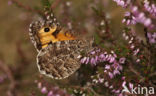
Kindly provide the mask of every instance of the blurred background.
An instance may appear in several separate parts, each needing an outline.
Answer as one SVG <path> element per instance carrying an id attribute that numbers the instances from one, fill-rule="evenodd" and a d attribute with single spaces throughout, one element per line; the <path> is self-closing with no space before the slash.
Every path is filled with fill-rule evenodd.
<path id="1" fill-rule="evenodd" d="M 32 96 L 34 95 L 29 95 L 33 92 L 31 91 L 37 90 L 36 85 L 34 82 L 40 77 L 40 74 L 37 68 L 36 63 L 36 58 L 37 52 L 30 40 L 28 32 L 29 26 L 29 25 L 32 21 L 36 20 L 40 17 L 39 12 L 39 11 L 43 11 L 43 8 L 41 0 L 0 0 L 0 47 L 0 96 L 13 96 L 12 93 L 16 93 L 17 95 L 15 96 Z M 109 28 L 110 29 L 112 34 L 114 34 L 115 38 L 120 40 L 122 30 L 123 26 L 122 21 L 124 11 L 121 7 L 116 5 L 112 0 L 51 0 L 52 3 L 53 1 L 53 10 L 59 22 L 64 26 L 69 27 L 71 23 L 73 24 L 72 28 L 76 30 L 80 30 L 81 31 L 85 30 L 86 31 L 95 34 L 97 25 L 102 23 L 100 19 L 96 16 L 96 12 L 94 10 L 95 8 L 102 11 L 105 15 L 105 19 L 107 19 L 108 20 Z M 62 81 L 57 81 L 50 79 L 52 78 L 43 77 L 46 79 L 51 82 L 53 82 L 53 84 L 62 83 Z M 68 79 L 63 81 L 64 84 L 67 83 L 69 84 Z M 40 94 L 36 96 L 45 96 Z M 104 32 L 100 34 L 105 34 L 105 32 Z M 33 10 L 30 9 L 35 9 Z"/>

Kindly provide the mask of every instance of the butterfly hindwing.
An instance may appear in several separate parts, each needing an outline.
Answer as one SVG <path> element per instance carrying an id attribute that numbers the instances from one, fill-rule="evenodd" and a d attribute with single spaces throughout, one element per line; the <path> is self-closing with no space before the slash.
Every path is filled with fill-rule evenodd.
<path id="1" fill-rule="evenodd" d="M 91 42 L 89 45 L 89 42 L 85 40 L 72 40 L 70 41 L 66 40 L 68 41 L 63 41 L 57 42 L 45 48 L 40 51 L 37 57 L 37 61 L 38 67 L 41 73 L 46 75 L 55 79 L 62 79 L 67 77 L 74 73 L 76 70 L 80 68 L 81 62 L 80 64 L 79 60 L 81 56 L 81 52 L 84 51 L 89 50 L 87 49 L 91 46 Z M 83 45 L 78 45 L 81 44 Z"/>

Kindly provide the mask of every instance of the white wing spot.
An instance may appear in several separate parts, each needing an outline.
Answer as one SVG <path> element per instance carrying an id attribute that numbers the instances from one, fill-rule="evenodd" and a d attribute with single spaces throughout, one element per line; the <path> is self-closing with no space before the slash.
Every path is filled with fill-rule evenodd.
<path id="1" fill-rule="evenodd" d="M 28 26 L 32 27 L 32 24 L 31 24 Z"/>
<path id="2" fill-rule="evenodd" d="M 29 28 L 29 32 L 33 31 L 31 30 L 33 29 Z"/>
<path id="3" fill-rule="evenodd" d="M 55 18 L 52 20 L 56 21 L 56 18 Z"/>
<path id="4" fill-rule="evenodd" d="M 47 19 L 50 19 L 50 16 L 48 14 Z"/>
<path id="5" fill-rule="evenodd" d="M 53 17 L 54 16 L 51 12 L 51 17 Z"/>

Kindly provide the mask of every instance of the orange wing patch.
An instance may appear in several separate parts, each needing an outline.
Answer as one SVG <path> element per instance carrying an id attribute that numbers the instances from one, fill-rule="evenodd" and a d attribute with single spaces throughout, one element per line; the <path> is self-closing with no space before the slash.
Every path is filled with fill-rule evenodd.
<path id="1" fill-rule="evenodd" d="M 55 25 L 51 27 L 49 27 L 49 26 L 41 28 L 38 33 L 38 35 L 40 39 L 42 45 L 42 49 L 43 48 L 47 47 L 49 43 L 54 43 L 60 41 L 71 40 L 75 40 L 75 37 L 70 34 L 71 33 L 66 33 L 66 30 L 62 28 L 61 30 L 58 30 L 56 25 Z"/>

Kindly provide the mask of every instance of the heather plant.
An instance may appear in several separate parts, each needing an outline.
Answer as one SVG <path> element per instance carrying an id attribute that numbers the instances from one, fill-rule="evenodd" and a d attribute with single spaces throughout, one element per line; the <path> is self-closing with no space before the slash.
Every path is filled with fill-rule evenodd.
<path id="1" fill-rule="evenodd" d="M 0 63 L 1 74 L 0 75 L 0 84 L 3 84 L 0 90 L 4 90 L 5 94 L 4 96 L 156 96 L 156 1 L 152 0 L 85 0 L 40 0 L 41 2 L 33 5 L 31 7 L 17 0 L 10 0 L 7 5 L 16 5 L 20 9 L 24 11 L 29 12 L 33 18 L 29 19 L 29 23 L 37 18 L 43 17 L 44 13 L 44 8 L 47 7 L 53 10 L 56 15 L 57 20 L 59 21 L 61 25 L 66 27 L 70 30 L 79 32 L 84 33 L 88 36 L 93 36 L 94 40 L 93 49 L 83 53 L 80 60 L 81 66 L 74 74 L 67 78 L 62 80 L 55 80 L 42 75 L 37 71 L 34 73 L 31 72 L 31 64 L 35 64 L 36 61 L 33 61 L 27 57 L 26 53 L 21 47 L 21 42 L 16 44 L 17 46 L 17 52 L 21 59 L 15 66 L 10 66 L 1 60 Z M 30 84 L 29 90 L 30 91 L 26 93 L 19 89 L 27 86 L 27 83 Z M 120 19 L 113 16 L 119 12 Z M 27 43 L 31 45 L 30 41 L 28 39 Z M 31 58 L 36 58 L 35 56 L 31 56 Z M 113 10 L 109 10 L 109 8 L 113 8 Z M 29 26 L 28 22 L 26 26 Z M 26 71 L 25 69 L 30 69 Z M 107 7 L 112 6 L 114 7 Z"/>

